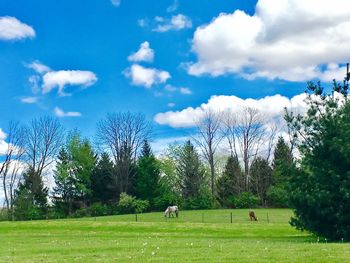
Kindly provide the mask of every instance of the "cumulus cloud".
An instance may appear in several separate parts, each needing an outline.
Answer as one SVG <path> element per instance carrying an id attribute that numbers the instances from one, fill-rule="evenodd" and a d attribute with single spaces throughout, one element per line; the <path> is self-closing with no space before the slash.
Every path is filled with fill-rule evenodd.
<path id="1" fill-rule="evenodd" d="M 8 144 L 5 141 L 5 140 L 7 137 L 6 133 L 0 128 L 0 156 L 5 154 L 6 153 L 8 148 Z"/>
<path id="2" fill-rule="evenodd" d="M 34 29 L 30 26 L 24 23 L 23 23 L 16 18 L 14 17 L 7 16 L 3 17 L 0 17 L 0 40 L 6 41 L 13 40 L 19 40 L 27 38 L 34 38 L 36 34 L 35 33 Z"/>
<path id="3" fill-rule="evenodd" d="M 242 11 L 237 10 L 230 14 L 222 13 L 208 24 L 197 28 L 193 37 L 192 48 L 198 58 L 198 62 L 188 64 L 188 74 L 195 75 L 209 74 L 213 76 L 217 76 L 229 73 L 240 75 L 248 79 L 254 79 L 260 77 L 271 79 L 281 79 L 289 81 L 303 81 L 316 78 L 326 81 L 336 78 L 342 80 L 345 70 L 342 63 L 349 61 L 350 57 L 348 50 L 350 42 L 350 35 L 344 32 L 350 31 L 350 2 L 343 0 L 326 0 L 322 1 L 314 0 L 258 0 L 254 15 L 250 15 Z"/>
<path id="4" fill-rule="evenodd" d="M 154 85 L 164 83 L 171 77 L 169 73 L 169 72 L 152 68 L 147 68 L 137 64 L 133 64 L 131 67 L 124 71 L 124 75 L 129 78 L 131 79 L 131 81 L 132 85 L 141 86 L 143 86 L 147 88 L 151 88 Z"/>
<path id="5" fill-rule="evenodd" d="M 114 7 L 119 7 L 121 3 L 121 0 L 111 0 L 112 5 L 116 6 Z"/>
<path id="6" fill-rule="evenodd" d="M 157 24 L 153 31 L 158 32 L 166 32 L 172 30 L 176 30 L 176 31 L 192 27 L 192 22 L 190 18 L 182 14 L 178 14 L 171 17 L 171 19 L 167 19 L 162 17 L 156 17 L 155 20 Z"/>
<path id="7" fill-rule="evenodd" d="M 37 97 L 25 97 L 21 98 L 21 101 L 22 103 L 31 104 L 37 103 L 39 98 Z"/>
<path id="8" fill-rule="evenodd" d="M 154 50 L 150 48 L 150 46 L 149 42 L 145 41 L 140 46 L 139 50 L 128 57 L 128 60 L 134 62 L 143 62 L 141 61 L 148 62 L 152 62 L 154 58 Z"/>
<path id="9" fill-rule="evenodd" d="M 262 115 L 266 117 L 268 121 L 274 122 L 283 116 L 283 111 L 285 107 L 294 109 L 294 111 L 304 112 L 306 108 L 306 105 L 304 101 L 307 95 L 303 93 L 295 96 L 290 99 L 280 95 L 269 96 L 259 99 L 244 99 L 234 96 L 227 96 L 223 95 L 219 96 L 212 96 L 208 101 L 195 108 L 189 107 L 180 111 L 170 111 L 163 113 L 159 113 L 153 118 L 157 123 L 163 125 L 167 125 L 176 128 L 195 127 L 195 121 L 199 120 L 204 117 L 206 111 L 211 110 L 218 112 L 231 111 L 234 113 L 241 113 L 243 108 L 249 107 L 257 109 Z"/>
<path id="10" fill-rule="evenodd" d="M 37 74 L 29 77 L 29 82 L 32 87 L 32 91 L 35 95 L 41 88 L 42 94 L 47 94 L 57 87 L 59 96 L 71 95 L 65 92 L 65 88 L 68 86 L 81 86 L 86 88 L 96 83 L 97 77 L 94 73 L 90 71 L 78 70 L 60 70 L 56 71 L 47 66 L 39 61 L 35 61 L 26 65 L 29 68 L 33 69 Z"/>
<path id="11" fill-rule="evenodd" d="M 76 85 L 86 87 L 93 85 L 97 80 L 96 76 L 93 72 L 89 71 L 73 70 L 60 70 L 58 71 L 51 71 L 44 74 L 43 78 L 42 93 L 44 94 L 48 93 L 52 90 L 57 87 L 59 95 L 67 95 L 64 90 L 67 85 Z"/>
<path id="12" fill-rule="evenodd" d="M 57 106 L 54 110 L 55 115 L 58 117 L 80 117 L 81 115 L 81 113 L 79 112 L 64 112 L 63 110 L 58 107 Z"/>

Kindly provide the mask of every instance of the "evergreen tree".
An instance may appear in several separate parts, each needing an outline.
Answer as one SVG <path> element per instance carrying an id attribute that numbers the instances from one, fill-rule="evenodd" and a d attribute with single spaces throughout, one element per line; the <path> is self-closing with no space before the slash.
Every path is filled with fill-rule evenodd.
<path id="1" fill-rule="evenodd" d="M 65 147 L 62 147 L 57 158 L 56 167 L 54 174 L 55 187 L 53 189 L 53 200 L 56 211 L 65 215 L 70 215 L 72 212 L 72 207 L 74 199 L 75 193 L 75 179 L 72 173 L 73 172 L 71 159 Z"/>
<path id="2" fill-rule="evenodd" d="M 308 98 L 308 112 L 304 115 L 293 116 L 287 113 L 286 117 L 287 123 L 298 133 L 298 148 L 301 156 L 299 165 L 294 167 L 290 175 L 289 186 L 290 204 L 295 210 L 295 215 L 292 219 L 291 224 L 299 229 L 304 229 L 332 240 L 345 240 L 350 241 L 350 175 L 349 171 L 350 157 L 350 103 L 348 99 L 348 82 L 350 75 L 348 73 L 343 85 L 334 82 L 334 94 L 327 95 L 323 93 L 323 89 L 320 84 L 309 83 L 308 88 L 311 94 Z"/>
<path id="3" fill-rule="evenodd" d="M 115 168 L 113 163 L 110 159 L 108 153 L 102 153 L 102 154 L 93 172 L 91 180 L 92 198 L 93 202 L 99 202 L 106 203 L 112 200 L 116 200 L 117 198 L 115 194 L 115 188 L 116 182 L 114 182 L 115 175 Z"/>
<path id="4" fill-rule="evenodd" d="M 158 197 L 160 193 L 160 173 L 159 164 L 157 160 L 153 154 L 150 146 L 147 140 L 145 140 L 141 153 L 140 157 L 137 164 L 136 176 L 135 191 L 137 197 L 141 199 L 146 200 L 150 202 L 151 206 L 154 204 L 154 199 Z"/>
<path id="5" fill-rule="evenodd" d="M 267 194 L 270 203 L 275 206 L 282 207 L 288 207 L 288 193 L 287 186 L 289 177 L 290 169 L 293 163 L 293 157 L 290 148 L 282 137 L 279 137 L 278 141 L 276 145 L 274 153 L 273 168 L 272 185 L 269 189 Z"/>
<path id="6" fill-rule="evenodd" d="M 37 173 L 30 167 L 23 175 L 23 179 L 15 193 L 14 210 L 15 218 L 19 220 L 36 219 L 44 218 L 47 214 L 48 202 L 47 198 L 48 196 L 48 188 L 44 186 L 41 176 Z"/>
<path id="7" fill-rule="evenodd" d="M 183 198 L 191 198 L 200 196 L 200 192 L 202 187 L 205 182 L 205 176 L 203 167 L 198 154 L 194 148 L 190 141 L 187 141 L 183 147 L 179 155 L 179 158 L 177 166 L 177 171 L 179 179 L 180 186 L 182 193 Z"/>
<path id="8" fill-rule="evenodd" d="M 217 181 L 217 193 L 218 199 L 220 203 L 223 207 L 228 207 L 232 205 L 232 197 L 240 194 L 244 186 L 244 179 L 242 171 L 237 157 L 230 156 L 227 160 L 226 164 L 225 169 L 222 175 Z"/>
<path id="9" fill-rule="evenodd" d="M 250 173 L 252 185 L 252 189 L 254 194 L 258 195 L 262 203 L 262 204 L 266 204 L 267 196 L 267 192 L 272 182 L 272 169 L 266 159 L 259 157 L 252 162 L 250 169 Z"/>

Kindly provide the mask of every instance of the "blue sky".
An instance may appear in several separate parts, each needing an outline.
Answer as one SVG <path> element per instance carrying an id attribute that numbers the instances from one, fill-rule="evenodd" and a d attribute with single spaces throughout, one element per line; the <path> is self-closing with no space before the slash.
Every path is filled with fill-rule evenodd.
<path id="1" fill-rule="evenodd" d="M 298 100 L 297 96 L 304 91 L 306 81 L 312 79 L 330 80 L 335 77 L 340 78 L 344 72 L 344 65 L 350 58 L 348 50 L 350 37 L 342 34 L 350 28 L 349 2 L 342 0 L 327 1 L 275 0 L 246 1 L 230 0 L 117 0 L 0 0 L 0 129 L 5 132 L 9 120 L 27 121 L 35 117 L 46 115 L 57 116 L 67 129 L 79 128 L 85 136 L 91 137 L 95 134 L 96 122 L 104 117 L 106 113 L 122 111 L 142 112 L 154 125 L 154 139 L 168 141 L 172 138 L 188 135 L 191 131 L 191 118 L 206 107 L 220 107 L 214 105 L 251 104 L 257 107 L 270 108 L 263 105 L 281 107 Z M 177 121 L 184 118 L 190 121 Z M 311 6 L 317 2 L 317 7 Z"/>

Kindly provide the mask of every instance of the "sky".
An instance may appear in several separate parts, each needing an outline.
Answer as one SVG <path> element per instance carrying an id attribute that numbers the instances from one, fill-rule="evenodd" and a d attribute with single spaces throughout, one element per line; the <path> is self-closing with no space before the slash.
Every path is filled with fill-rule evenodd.
<path id="1" fill-rule="evenodd" d="M 342 0 L 186 0 L 0 0 L 0 154 L 6 143 L 6 128 L 10 120 L 17 120 L 24 123 L 39 116 L 56 116 L 67 130 L 77 128 L 87 137 L 93 138 L 96 132 L 96 123 L 111 112 L 141 112 L 153 125 L 153 144 L 155 148 L 160 148 L 175 140 L 181 140 L 192 133 L 194 122 L 208 108 L 217 110 L 234 109 L 245 105 L 257 108 L 272 118 L 280 114 L 285 106 L 302 107 L 303 94 L 308 80 L 319 80 L 328 84 L 333 78 L 342 81 L 345 71 L 344 65 L 350 61 L 350 1 Z"/>

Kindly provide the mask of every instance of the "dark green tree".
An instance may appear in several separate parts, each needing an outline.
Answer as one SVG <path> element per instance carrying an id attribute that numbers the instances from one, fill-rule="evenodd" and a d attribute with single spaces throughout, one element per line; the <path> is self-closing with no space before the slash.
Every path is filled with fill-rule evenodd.
<path id="1" fill-rule="evenodd" d="M 48 188 L 44 186 L 44 184 L 41 176 L 30 167 L 23 175 L 23 179 L 18 188 L 15 192 L 14 211 L 15 217 L 18 220 L 38 219 L 45 218 L 47 214 L 48 204 Z"/>
<path id="2" fill-rule="evenodd" d="M 136 173 L 135 192 L 137 197 L 143 200 L 148 200 L 152 207 L 154 203 L 154 199 L 158 197 L 160 193 L 160 173 L 159 164 L 157 160 L 153 154 L 150 146 L 147 140 L 145 140 L 143 146 L 137 165 Z"/>
<path id="3" fill-rule="evenodd" d="M 279 137 L 278 141 L 275 148 L 274 152 L 273 169 L 272 184 L 267 193 L 269 202 L 271 205 L 279 207 L 288 207 L 288 192 L 287 187 L 289 176 L 290 170 L 293 164 L 293 157 L 290 148 L 282 137 Z"/>
<path id="4" fill-rule="evenodd" d="M 348 87 L 349 73 L 343 84 L 334 83 L 332 94 L 326 96 L 320 83 L 308 83 L 309 96 L 307 102 L 309 111 L 304 115 L 295 115 L 287 112 L 286 119 L 289 125 L 299 136 L 298 147 L 301 157 L 299 165 L 294 168 L 289 181 L 290 203 L 295 210 L 295 215 L 290 223 L 300 229 L 305 229 L 314 233 L 332 240 L 350 240 L 350 133 L 350 104 L 348 98 Z"/>
<path id="5" fill-rule="evenodd" d="M 74 177 L 72 174 L 72 163 L 65 147 L 62 147 L 57 158 L 56 167 L 54 173 L 54 177 L 55 185 L 53 189 L 53 201 L 56 212 L 61 213 L 65 216 L 66 215 L 70 215 L 72 212 L 72 207 L 74 199 L 75 194 L 75 190 L 74 188 L 75 184 Z"/>
<path id="6" fill-rule="evenodd" d="M 219 177 L 216 183 L 217 193 L 218 200 L 223 207 L 228 207 L 232 206 L 232 201 L 233 197 L 240 194 L 244 186 L 244 179 L 242 170 L 237 157 L 230 156 L 227 160 L 226 166 L 224 171 L 221 177 Z"/>
<path id="7" fill-rule="evenodd" d="M 100 158 L 93 172 L 91 180 L 92 196 L 92 202 L 98 202 L 107 203 L 110 201 L 116 201 L 118 197 L 116 194 L 117 189 L 116 184 L 118 183 L 114 181 L 115 175 L 115 168 L 113 163 L 110 159 L 109 155 L 106 153 L 102 153 Z"/>
<path id="8" fill-rule="evenodd" d="M 257 157 L 252 163 L 250 167 L 250 172 L 252 188 L 253 193 L 257 195 L 261 201 L 264 206 L 266 204 L 267 196 L 267 191 L 271 185 L 272 183 L 272 169 L 269 164 L 267 160 L 265 158 Z"/>

